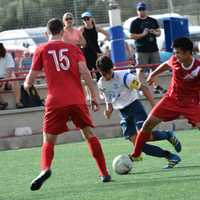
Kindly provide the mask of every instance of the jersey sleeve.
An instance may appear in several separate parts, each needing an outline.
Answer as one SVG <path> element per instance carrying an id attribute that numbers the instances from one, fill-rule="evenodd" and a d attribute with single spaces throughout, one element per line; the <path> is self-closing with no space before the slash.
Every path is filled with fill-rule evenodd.
<path id="1" fill-rule="evenodd" d="M 101 99 L 104 99 L 105 103 L 108 103 L 106 104 L 111 103 L 112 103 L 112 94 L 106 91 L 106 87 L 105 90 L 101 81 L 100 79 L 97 84 L 99 92 L 99 95 Z"/>
<path id="2" fill-rule="evenodd" d="M 138 80 L 136 76 L 133 74 L 129 72 L 124 73 L 121 77 L 120 75 L 120 78 L 126 88 L 131 89 L 139 89 L 140 85 Z"/>
<path id="3" fill-rule="evenodd" d="M 176 59 L 174 55 L 173 55 L 169 58 L 170 59 L 166 61 L 166 64 L 170 66 L 172 68 L 173 67 L 173 63 L 175 60 Z"/>
<path id="4" fill-rule="evenodd" d="M 41 71 L 43 67 L 42 56 L 42 51 L 40 47 L 38 47 L 35 51 L 34 56 L 33 54 L 33 59 L 31 68 L 32 70 Z"/>

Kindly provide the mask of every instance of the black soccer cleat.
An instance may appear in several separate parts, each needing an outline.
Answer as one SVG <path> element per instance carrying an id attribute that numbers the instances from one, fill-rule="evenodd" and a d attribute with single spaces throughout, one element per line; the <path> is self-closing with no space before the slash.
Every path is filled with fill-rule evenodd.
<path id="1" fill-rule="evenodd" d="M 52 172 L 51 171 L 49 168 L 47 171 L 44 171 L 39 174 L 31 183 L 31 187 L 30 188 L 32 191 L 39 190 L 45 181 L 50 177 Z"/>
<path id="2" fill-rule="evenodd" d="M 169 163 L 165 166 L 164 165 L 163 169 L 171 169 L 175 167 L 180 161 L 181 163 L 181 159 L 178 155 L 171 153 L 170 154 L 167 159 Z"/>
<path id="3" fill-rule="evenodd" d="M 105 175 L 101 176 L 100 175 L 100 180 L 104 183 L 112 181 L 111 180 L 111 176 L 109 175 L 105 176 Z"/>
<path id="4" fill-rule="evenodd" d="M 172 125 L 172 131 L 168 131 L 169 135 L 168 141 L 173 145 L 177 153 L 178 152 L 179 154 L 179 151 L 180 153 L 182 148 L 181 143 L 178 139 L 175 134 L 175 127 L 176 129 L 174 122 Z"/>

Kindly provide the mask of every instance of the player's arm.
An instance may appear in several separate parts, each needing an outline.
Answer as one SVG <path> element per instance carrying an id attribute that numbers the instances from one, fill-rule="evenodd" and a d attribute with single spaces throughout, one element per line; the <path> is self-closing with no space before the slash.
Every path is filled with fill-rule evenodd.
<path id="1" fill-rule="evenodd" d="M 25 79 L 24 84 L 24 89 L 28 92 L 30 87 L 34 84 L 34 82 L 38 75 L 42 70 L 43 66 L 42 62 L 41 49 L 38 47 L 35 51 L 34 56 L 33 54 L 33 59 L 31 68 L 28 74 Z"/>
<path id="2" fill-rule="evenodd" d="M 105 103 L 106 103 L 106 107 L 104 111 L 104 115 L 106 119 L 109 119 L 113 111 L 113 106 L 111 102 L 112 102 L 112 96 L 107 93 L 105 88 L 103 89 L 102 90 L 101 80 L 102 79 L 100 79 L 97 84 L 100 98 L 103 99 L 104 99 Z"/>
<path id="3" fill-rule="evenodd" d="M 24 88 L 27 92 L 32 85 L 33 85 L 35 80 L 40 72 L 41 71 L 38 71 L 31 69 L 26 77 L 25 81 L 24 82 Z"/>
<path id="4" fill-rule="evenodd" d="M 109 40 L 109 36 L 108 32 L 104 30 L 104 29 L 100 27 L 96 27 L 97 31 L 98 32 L 102 33 L 105 37 L 103 41 Z"/>
<path id="5" fill-rule="evenodd" d="M 104 114 L 105 118 L 109 119 L 110 118 L 113 111 L 113 108 L 112 103 L 106 103 L 106 111 L 105 109 Z"/>
<path id="6" fill-rule="evenodd" d="M 147 78 L 147 83 L 150 85 L 153 83 L 156 76 L 164 72 L 165 71 L 170 69 L 170 67 L 166 61 L 165 63 L 163 63 L 156 68 L 153 72 L 151 72 Z"/>
<path id="7" fill-rule="evenodd" d="M 126 75 L 125 73 L 123 80 L 126 87 L 132 90 L 138 90 L 138 89 L 142 90 L 143 93 L 146 98 L 147 98 L 151 105 L 153 107 L 155 104 L 154 100 L 152 96 L 149 92 L 149 91 L 146 86 L 140 83 L 139 80 L 137 80 L 136 76 L 131 73 L 127 73 Z"/>
<path id="8" fill-rule="evenodd" d="M 79 67 L 79 71 L 83 80 L 84 80 L 89 89 L 91 96 L 92 110 L 95 111 L 99 110 L 99 105 L 97 99 L 96 91 L 93 80 L 92 79 L 91 75 L 86 65 L 85 61 L 79 61 L 78 65 Z"/>

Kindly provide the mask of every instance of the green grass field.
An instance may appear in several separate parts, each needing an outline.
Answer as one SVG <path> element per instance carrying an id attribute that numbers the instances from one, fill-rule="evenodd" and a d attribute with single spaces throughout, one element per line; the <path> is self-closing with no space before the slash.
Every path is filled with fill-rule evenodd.
<path id="1" fill-rule="evenodd" d="M 124 153 L 129 153 L 131 150 L 131 145 L 122 138 L 102 140 L 103 147 L 106 154 L 107 162 L 113 181 L 109 183 L 100 183 L 94 160 L 89 155 L 87 148 L 84 142 L 71 144 L 59 145 L 56 147 L 54 164 L 52 177 L 45 183 L 41 190 L 32 192 L 29 188 L 31 180 L 39 173 L 40 148 L 25 149 L 21 150 L 4 151 L 0 152 L 0 161 L 1 165 L 0 176 L 0 200 L 132 200 L 184 200 L 200 200 L 200 192 L 199 188 L 200 182 L 200 133 L 197 129 L 191 131 L 183 131 L 176 133 L 182 142 L 183 148 L 181 153 L 182 161 L 177 167 L 171 170 L 163 170 L 162 167 L 166 164 L 166 160 L 145 156 L 143 161 L 135 163 L 132 172 L 127 175 L 117 175 L 113 172 L 111 167 L 112 159 L 119 154 Z M 167 141 L 154 143 L 160 146 L 174 151 L 172 147 Z"/>

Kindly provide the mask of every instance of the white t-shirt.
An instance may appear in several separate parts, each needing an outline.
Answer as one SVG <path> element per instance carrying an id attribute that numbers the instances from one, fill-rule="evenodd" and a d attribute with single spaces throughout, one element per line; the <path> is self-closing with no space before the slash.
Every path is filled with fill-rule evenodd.
<path id="1" fill-rule="evenodd" d="M 11 54 L 7 52 L 4 58 L 0 58 L 0 78 L 4 78 L 5 77 L 7 73 L 7 69 L 12 68 L 16 67 L 15 66 L 15 64 L 13 58 Z"/>
<path id="2" fill-rule="evenodd" d="M 112 103 L 114 109 L 122 109 L 129 105 L 130 104 L 138 98 L 137 90 L 128 89 L 133 80 L 137 80 L 136 76 L 134 74 L 130 73 L 130 70 L 121 70 L 119 71 L 115 71 L 113 72 L 113 76 L 111 80 L 107 81 L 106 81 L 102 76 L 98 82 L 98 86 L 100 93 L 100 97 L 102 97 L 104 98 L 106 103 Z"/>

